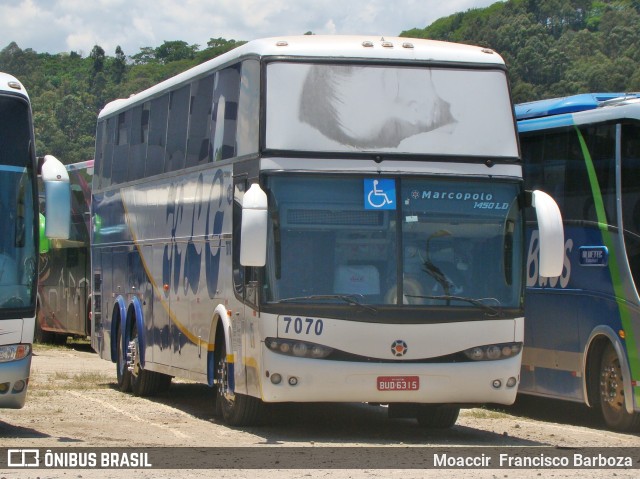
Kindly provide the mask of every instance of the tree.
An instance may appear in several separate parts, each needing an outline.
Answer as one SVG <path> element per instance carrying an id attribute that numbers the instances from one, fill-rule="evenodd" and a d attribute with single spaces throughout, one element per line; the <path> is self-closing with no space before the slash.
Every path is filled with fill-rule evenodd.
<path id="1" fill-rule="evenodd" d="M 93 61 L 92 68 L 92 76 L 96 77 L 96 75 L 104 70 L 105 56 L 105 52 L 103 48 L 96 44 L 91 51 L 90 57 Z"/>
<path id="2" fill-rule="evenodd" d="M 166 64 L 171 62 L 189 59 L 193 59 L 199 47 L 198 45 L 189 45 L 183 41 L 165 41 L 161 46 L 156 49 L 155 54 L 155 58 L 162 63 Z"/>
<path id="3" fill-rule="evenodd" d="M 121 47 L 118 45 L 115 51 L 115 57 L 112 68 L 112 76 L 115 83 L 119 85 L 123 81 L 126 69 L 126 57 Z"/>

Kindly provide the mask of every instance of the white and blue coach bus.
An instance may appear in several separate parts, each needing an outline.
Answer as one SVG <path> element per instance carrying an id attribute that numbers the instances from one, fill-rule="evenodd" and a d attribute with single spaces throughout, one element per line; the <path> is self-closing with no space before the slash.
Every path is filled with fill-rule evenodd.
<path id="1" fill-rule="evenodd" d="M 565 256 L 563 272 L 559 277 L 543 278 L 536 266 L 536 226 L 532 217 L 528 231 L 529 251 L 527 264 L 526 325 L 521 392 L 584 403 L 601 413 L 609 428 L 626 431 L 638 430 L 640 425 L 640 299 L 638 292 L 640 281 L 640 100 L 634 95 L 608 94 L 586 94 L 517 105 L 516 109 L 527 187 L 543 189 L 554 198 L 561 209 L 565 231 Z"/>
<path id="2" fill-rule="evenodd" d="M 35 324 L 37 294 L 38 254 L 45 246 L 46 238 L 68 238 L 70 219 L 70 194 L 68 176 L 64 167 L 57 159 L 49 155 L 36 159 L 30 100 L 24 86 L 11 75 L 0 73 L 0 208 L 2 219 L 0 226 L 0 408 L 20 408 L 24 405 L 28 389 Z M 36 181 L 38 174 L 42 176 L 48 207 L 41 221 L 47 224 L 42 230 Z"/>
<path id="3" fill-rule="evenodd" d="M 452 427 L 463 404 L 513 403 L 518 385 L 523 337 L 524 251 L 524 207 L 533 201 L 544 225 L 541 268 L 552 276 L 561 272 L 563 236 L 557 207 L 544 192 L 524 193 L 515 122 L 504 63 L 494 50 L 414 39 L 306 36 L 255 40 L 131 97 L 108 104 L 99 115 L 92 204 L 93 346 L 102 358 L 116 362 L 119 388 L 143 396 L 166 388 L 175 375 L 212 385 L 216 410 L 229 425 L 251 424 L 259 420 L 263 402 L 365 402 L 389 404 L 390 415 L 416 418 L 425 427 Z"/>

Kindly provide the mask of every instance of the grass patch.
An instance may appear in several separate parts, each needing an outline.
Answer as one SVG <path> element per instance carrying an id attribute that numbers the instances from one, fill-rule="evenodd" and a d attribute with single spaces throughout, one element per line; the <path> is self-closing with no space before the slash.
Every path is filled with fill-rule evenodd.
<path id="1" fill-rule="evenodd" d="M 34 390 L 44 391 L 63 390 L 80 390 L 103 389 L 107 389 L 113 381 L 112 377 L 103 373 L 95 372 L 84 372 L 72 374 L 63 371 L 59 371 L 47 377 L 47 381 L 40 381 L 34 382 Z"/>
<path id="2" fill-rule="evenodd" d="M 476 408 L 464 410 L 460 413 L 465 416 L 476 419 L 506 419 L 512 417 L 512 416 L 504 412 L 496 410 L 489 409 L 483 408 Z"/>
<path id="3" fill-rule="evenodd" d="M 58 344 L 48 343 L 33 343 L 33 349 L 36 354 L 40 351 L 63 350 L 79 350 L 83 351 L 92 352 L 90 339 L 80 338 L 68 337 L 65 343 Z"/>

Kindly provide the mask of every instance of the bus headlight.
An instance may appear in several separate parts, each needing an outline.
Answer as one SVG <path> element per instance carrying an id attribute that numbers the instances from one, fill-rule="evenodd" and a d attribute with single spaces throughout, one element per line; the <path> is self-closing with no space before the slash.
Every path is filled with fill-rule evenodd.
<path id="1" fill-rule="evenodd" d="M 317 344 L 303 341 L 299 341 L 288 339 L 266 338 L 265 341 L 265 345 L 272 351 L 276 353 L 292 356 L 304 358 L 322 359 L 327 357 L 333 352 L 332 348 Z"/>
<path id="2" fill-rule="evenodd" d="M 31 350 L 31 345 L 27 344 L 14 344 L 12 345 L 0 346 L 0 362 L 6 362 L 18 360 L 22 359 L 26 357 L 30 354 Z"/>
<path id="3" fill-rule="evenodd" d="M 505 359 L 515 356 L 521 352 L 522 348 L 522 342 L 515 342 L 513 343 L 506 343 L 478 346 L 465 350 L 464 353 L 469 360 L 476 361 L 498 360 Z"/>

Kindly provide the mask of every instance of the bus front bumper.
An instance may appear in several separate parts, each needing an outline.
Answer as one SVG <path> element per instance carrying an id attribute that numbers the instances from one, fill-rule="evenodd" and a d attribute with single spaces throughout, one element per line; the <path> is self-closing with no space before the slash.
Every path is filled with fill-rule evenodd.
<path id="1" fill-rule="evenodd" d="M 281 355 L 267 350 L 263 352 L 265 368 L 262 380 L 262 399 L 266 402 L 361 402 L 384 403 L 469 404 L 512 404 L 515 400 L 520 377 L 521 354 L 504 360 L 450 363 L 366 363 L 305 359 Z"/>
<path id="2" fill-rule="evenodd" d="M 30 354 L 24 358 L 19 360 L 0 363 L 0 408 L 18 409 L 24 406 L 27 393 L 32 355 Z"/>

